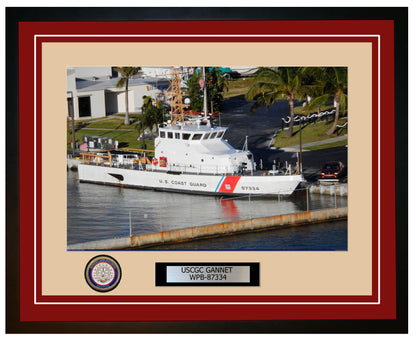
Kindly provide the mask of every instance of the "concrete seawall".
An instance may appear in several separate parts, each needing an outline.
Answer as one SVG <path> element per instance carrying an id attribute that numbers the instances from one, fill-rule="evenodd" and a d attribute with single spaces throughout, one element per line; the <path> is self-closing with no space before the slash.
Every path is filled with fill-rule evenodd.
<path id="1" fill-rule="evenodd" d="M 78 166 L 79 160 L 78 158 L 74 158 L 76 159 L 69 157 L 67 157 L 67 168 L 73 170 L 77 170 Z"/>
<path id="2" fill-rule="evenodd" d="M 290 214 L 259 218 L 233 222 L 211 225 L 194 227 L 151 234 L 120 238 L 94 241 L 76 244 L 68 246 L 68 250 L 103 250 L 130 249 L 141 248 L 168 243 L 187 241 L 204 238 L 224 236 L 240 233 L 277 228 L 291 227 L 314 223 L 330 221 L 342 219 L 346 219 L 348 211 L 346 207 L 329 209 Z"/>
<path id="3" fill-rule="evenodd" d="M 313 194 L 319 194 L 343 196 L 348 196 L 348 184 L 342 183 L 336 183 L 338 184 L 333 184 L 327 185 L 319 184 L 311 185 L 309 188 L 309 192 Z"/>

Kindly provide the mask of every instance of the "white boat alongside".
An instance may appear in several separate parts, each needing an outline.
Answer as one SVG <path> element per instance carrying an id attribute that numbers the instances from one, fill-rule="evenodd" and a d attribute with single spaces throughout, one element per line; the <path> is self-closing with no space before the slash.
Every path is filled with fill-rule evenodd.
<path id="1" fill-rule="evenodd" d="M 110 151 L 97 153 L 83 153 L 83 159 L 78 166 L 78 173 L 80 182 L 86 182 L 127 187 L 223 196 L 228 195 L 247 195 L 264 196 L 291 195 L 303 178 L 302 175 L 293 171 L 289 168 L 284 171 L 267 171 L 257 170 L 253 155 L 249 150 L 236 150 L 224 138 L 226 127 L 211 126 L 209 121 L 204 123 L 199 119 L 185 122 L 183 118 L 183 106 L 181 100 L 176 100 L 176 106 L 172 103 L 172 112 L 178 112 L 172 115 L 172 122 L 159 126 L 158 136 L 155 140 L 155 151 L 139 150 L 135 152 L 127 150 Z M 155 156 L 150 159 L 147 155 L 153 152 Z"/>
<path id="2" fill-rule="evenodd" d="M 226 128 L 195 124 L 160 126 L 159 135 L 155 140 L 155 155 L 151 160 L 145 156 L 146 150 L 139 150 L 139 152 L 123 151 L 109 151 L 105 153 L 84 153 L 82 162 L 78 166 L 79 181 L 88 182 L 126 187 L 195 193 L 221 195 L 290 195 L 302 180 L 302 176 L 289 170 L 285 172 L 273 171 L 257 171 L 252 152 L 248 151 L 236 150 L 223 139 Z"/>

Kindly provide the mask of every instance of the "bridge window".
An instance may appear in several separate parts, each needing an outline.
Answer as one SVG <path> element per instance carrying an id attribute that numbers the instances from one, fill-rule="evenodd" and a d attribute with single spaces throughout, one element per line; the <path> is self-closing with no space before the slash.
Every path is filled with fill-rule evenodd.
<path id="1" fill-rule="evenodd" d="M 173 137 L 173 132 L 168 132 L 167 135 L 168 138 L 172 139 Z"/>
<path id="2" fill-rule="evenodd" d="M 161 138 L 165 138 L 166 137 L 166 133 L 164 131 L 160 131 L 160 136 Z"/>
<path id="3" fill-rule="evenodd" d="M 191 135 L 190 133 L 183 133 L 182 135 L 182 139 L 185 140 L 189 140 L 189 139 Z"/>
<path id="4" fill-rule="evenodd" d="M 218 132 L 217 138 L 221 138 L 223 136 L 224 132 L 225 131 L 220 131 L 222 132 Z"/>
<path id="5" fill-rule="evenodd" d="M 175 139 L 180 139 L 180 133 L 175 133 Z"/>
<path id="6" fill-rule="evenodd" d="M 216 137 L 217 133 L 218 132 L 215 132 L 211 134 L 210 139 L 214 139 Z"/>
<path id="7" fill-rule="evenodd" d="M 200 140 L 202 138 L 202 134 L 198 133 L 199 134 L 194 134 L 192 140 Z"/>
<path id="8" fill-rule="evenodd" d="M 210 135 L 210 133 L 205 133 L 203 139 L 204 140 L 208 139 Z"/>

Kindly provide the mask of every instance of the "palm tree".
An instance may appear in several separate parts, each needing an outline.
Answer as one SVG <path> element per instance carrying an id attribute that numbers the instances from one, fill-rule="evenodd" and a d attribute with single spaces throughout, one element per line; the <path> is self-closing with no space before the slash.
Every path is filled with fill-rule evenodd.
<path id="1" fill-rule="evenodd" d="M 199 112 L 203 110 L 203 101 L 201 97 L 201 88 L 199 84 L 200 76 L 197 71 L 194 70 L 194 71 L 187 81 L 187 96 L 190 100 L 190 104 L 189 108 L 195 112 Z"/>
<path id="2" fill-rule="evenodd" d="M 321 68 L 317 68 L 306 70 L 313 73 L 316 78 L 318 86 L 321 88 L 321 94 L 310 102 L 310 108 L 314 108 L 328 103 L 333 100 L 335 107 L 335 114 L 333 123 L 329 130 L 324 134 L 331 135 L 335 132 L 339 120 L 340 110 L 346 112 L 347 108 L 348 76 L 347 67 L 323 67 Z"/>
<path id="3" fill-rule="evenodd" d="M 207 69 L 205 83 L 207 91 L 207 102 L 211 103 L 210 111 L 217 112 L 222 110 L 222 108 L 224 99 L 223 94 L 224 94 L 224 90 L 228 90 L 227 84 L 227 80 L 220 71 L 218 67 L 212 67 Z M 187 95 L 191 101 L 190 108 L 194 111 L 198 112 L 203 110 L 203 97 L 201 94 L 201 88 L 199 84 L 199 81 L 202 75 L 202 72 L 198 73 L 195 69 L 193 73 L 189 78 L 187 82 Z"/>
<path id="4" fill-rule="evenodd" d="M 246 100 L 256 100 L 249 111 L 254 113 L 259 106 L 266 105 L 267 109 L 278 100 L 283 99 L 288 100 L 290 109 L 290 120 L 289 127 L 286 133 L 285 137 L 292 137 L 293 133 L 294 117 L 294 101 L 303 98 L 304 94 L 301 81 L 301 69 L 298 67 L 285 67 L 275 68 L 260 68 L 256 73 L 253 85 L 252 85 L 246 95 Z"/>
<path id="5" fill-rule="evenodd" d="M 142 115 L 140 123 L 138 126 L 140 130 L 144 134 L 144 130 L 147 129 L 152 132 L 154 127 L 158 125 L 163 122 L 164 116 L 166 112 L 166 108 L 164 104 L 160 101 L 154 99 L 149 96 L 143 96 Z"/>
<path id="6" fill-rule="evenodd" d="M 116 67 L 115 70 L 121 74 L 121 77 L 116 86 L 119 88 L 125 86 L 125 100 L 126 112 L 124 124 L 128 126 L 130 122 L 129 119 L 129 113 L 128 92 L 128 87 L 129 79 L 138 74 L 141 73 L 141 67 Z"/>
<path id="7" fill-rule="evenodd" d="M 224 91 L 228 91 L 228 81 L 226 77 L 222 73 L 218 67 L 214 67 L 208 71 L 206 75 L 206 79 L 207 91 L 208 98 L 207 98 L 211 105 L 211 113 L 221 111 L 223 107 L 224 95 Z"/>

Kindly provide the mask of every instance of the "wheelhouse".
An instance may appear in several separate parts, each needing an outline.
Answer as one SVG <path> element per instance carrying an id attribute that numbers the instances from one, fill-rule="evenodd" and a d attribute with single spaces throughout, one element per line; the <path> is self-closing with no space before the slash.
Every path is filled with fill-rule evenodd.
<path id="1" fill-rule="evenodd" d="M 159 138 L 164 139 L 184 140 L 189 141 L 203 141 L 217 139 L 222 139 L 225 133 L 226 129 L 216 130 L 215 131 L 211 130 L 204 131 L 200 130 L 196 131 L 178 130 L 180 131 L 171 131 L 161 128 L 159 132 Z"/>

